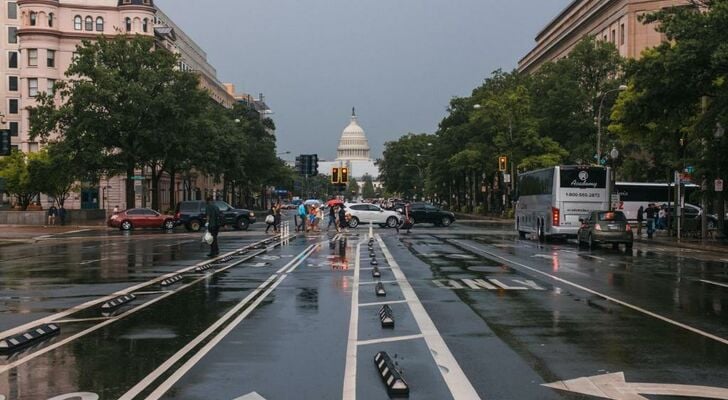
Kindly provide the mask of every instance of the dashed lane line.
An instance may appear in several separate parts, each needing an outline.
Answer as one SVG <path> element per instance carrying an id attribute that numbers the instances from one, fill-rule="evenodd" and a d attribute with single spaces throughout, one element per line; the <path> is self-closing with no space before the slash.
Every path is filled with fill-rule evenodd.
<path id="1" fill-rule="evenodd" d="M 412 335 L 380 338 L 358 341 L 357 346 L 364 346 L 373 344 L 377 344 L 393 342 L 412 340 L 425 338 L 423 334 L 416 334 Z"/>
<path id="2" fill-rule="evenodd" d="M 480 397 L 463 371 L 419 299 L 406 277 L 379 234 L 376 237 L 382 251 L 398 283 L 403 296 L 408 302 L 410 310 L 421 332 L 435 362 L 451 394 L 455 400 L 473 400 L 480 399 Z"/>
<path id="3" fill-rule="evenodd" d="M 321 246 L 317 245 L 312 245 L 303 252 L 300 257 L 291 261 L 283 270 L 285 270 L 284 274 L 277 273 L 268 279 L 273 279 L 278 278 L 251 304 L 230 323 L 178 369 L 150 394 L 146 398 L 147 400 L 158 399 L 163 395 L 192 368 L 210 351 L 244 320 L 248 315 L 254 311 L 263 300 L 274 290 L 300 265 L 314 252 Z M 164 370 L 161 366 L 141 382 L 146 383 L 143 388 L 132 389 L 118 400 L 131 400 L 163 373 L 167 370 L 186 354 L 189 350 L 182 354 L 180 353 L 188 347 L 186 346 L 162 365 L 168 367 Z M 200 340 L 195 345 L 207 338 L 209 334 L 203 337 L 200 335 L 194 341 Z M 257 289 L 258 293 L 265 286 L 261 286 Z M 174 357 L 177 360 L 170 362 Z"/>
<path id="4" fill-rule="evenodd" d="M 728 284 L 706 280 L 702 279 L 698 281 L 701 282 L 714 285 L 723 287 L 728 288 Z"/>
<path id="5" fill-rule="evenodd" d="M 571 286 L 602 298 L 606 300 L 620 305 L 646 315 L 708 338 L 724 344 L 728 345 L 728 339 L 724 338 L 718 336 L 668 318 L 645 309 L 599 292 L 578 284 L 548 273 L 544 272 L 532 267 L 528 266 L 474 246 L 468 243 L 458 240 L 451 241 L 463 247 L 467 247 L 478 253 L 491 257 L 495 257 L 509 263 L 526 269 L 533 272 L 547 277 L 561 283 Z"/>

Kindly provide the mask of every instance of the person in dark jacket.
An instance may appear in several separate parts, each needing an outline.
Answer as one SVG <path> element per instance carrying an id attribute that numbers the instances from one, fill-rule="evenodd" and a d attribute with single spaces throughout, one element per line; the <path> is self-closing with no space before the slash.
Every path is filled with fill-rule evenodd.
<path id="1" fill-rule="evenodd" d="M 657 216 L 657 209 L 654 204 L 649 204 L 647 209 L 645 210 L 645 214 L 647 222 L 647 229 L 648 239 L 652 239 L 655 228 L 655 219 Z"/>
<path id="2" fill-rule="evenodd" d="M 213 241 L 211 245 L 211 250 L 207 257 L 213 257 L 219 255 L 218 236 L 220 228 L 221 213 L 219 209 L 213 202 L 213 198 L 209 195 L 206 200 L 207 200 L 206 212 L 207 224 L 207 228 L 210 233 L 213 237 Z"/>
<path id="3" fill-rule="evenodd" d="M 644 210 L 643 206 L 640 206 L 637 212 L 637 234 L 638 238 L 641 237 L 642 227 L 642 226 L 644 219 Z"/>
<path id="4" fill-rule="evenodd" d="M 265 232 L 266 234 L 268 233 L 270 228 L 272 227 L 274 232 L 276 232 L 277 228 L 276 227 L 276 209 L 275 205 L 272 205 L 270 209 L 268 210 L 268 214 L 266 218 L 266 224 L 267 224 Z M 267 221 L 272 220 L 272 223 Z M 269 217 L 273 217 L 274 218 L 269 218 Z"/>

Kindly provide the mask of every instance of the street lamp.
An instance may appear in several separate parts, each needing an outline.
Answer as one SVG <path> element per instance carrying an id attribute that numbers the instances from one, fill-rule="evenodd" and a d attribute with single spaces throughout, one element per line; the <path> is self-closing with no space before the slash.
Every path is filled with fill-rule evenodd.
<path id="1" fill-rule="evenodd" d="M 621 85 L 616 89 L 610 90 L 602 94 L 600 104 L 598 111 L 597 122 L 597 130 L 598 128 L 597 137 L 597 164 L 601 164 L 601 130 L 602 112 L 605 100 L 608 94 L 621 91 L 625 91 L 629 88 L 625 85 Z"/>
<path id="2" fill-rule="evenodd" d="M 609 154 L 612 161 L 611 180 L 611 184 L 610 193 L 615 195 L 616 187 L 616 162 L 620 154 L 615 145 L 614 144 Z M 610 209 L 614 210 L 615 208 L 611 198 L 610 199 Z"/>

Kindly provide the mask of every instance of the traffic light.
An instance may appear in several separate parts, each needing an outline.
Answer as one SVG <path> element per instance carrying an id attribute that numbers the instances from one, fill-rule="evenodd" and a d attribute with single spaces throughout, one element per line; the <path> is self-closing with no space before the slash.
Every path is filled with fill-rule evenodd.
<path id="1" fill-rule="evenodd" d="M 506 170 L 507 172 L 507 157 L 505 156 L 501 156 L 498 161 L 499 163 L 499 171 L 505 172 Z"/>
<path id="2" fill-rule="evenodd" d="M 7 156 L 11 155 L 11 134 L 10 130 L 0 130 L 0 156 Z"/>
<path id="3" fill-rule="evenodd" d="M 305 175 L 304 157 L 306 157 L 304 155 L 300 155 L 295 158 L 295 168 L 296 172 L 300 175 Z"/>
<path id="4" fill-rule="evenodd" d="M 339 173 L 339 168 L 335 167 L 333 169 L 332 167 L 331 183 L 334 184 L 338 184 L 340 180 Z"/>
<path id="5" fill-rule="evenodd" d="M 348 182 L 348 168 L 341 168 L 341 172 L 340 181 L 342 184 L 347 184 Z"/>
<path id="6" fill-rule="evenodd" d="M 310 156 L 311 160 L 311 165 L 310 176 L 316 176 L 319 174 L 318 167 L 318 158 L 317 154 L 314 154 Z"/>

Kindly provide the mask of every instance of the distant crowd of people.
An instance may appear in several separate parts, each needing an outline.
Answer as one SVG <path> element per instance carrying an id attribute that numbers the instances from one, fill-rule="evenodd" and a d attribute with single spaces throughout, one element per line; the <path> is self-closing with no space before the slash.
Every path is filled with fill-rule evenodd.
<path id="1" fill-rule="evenodd" d="M 642 225 L 646 220 L 647 237 L 651 239 L 657 230 L 664 230 L 668 229 L 669 210 L 666 204 L 659 206 L 654 203 L 649 203 L 646 209 L 642 206 L 638 209 L 637 214 L 638 227 L 637 228 L 637 235 L 641 237 Z"/>

